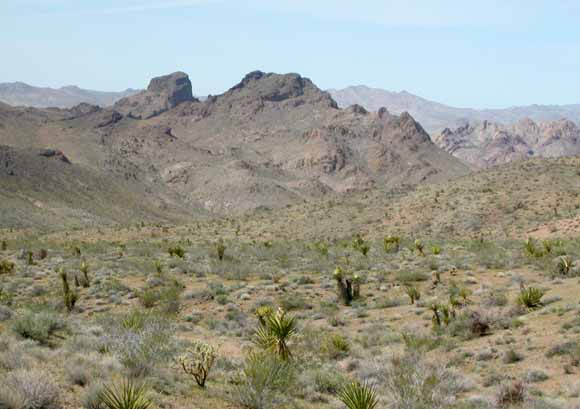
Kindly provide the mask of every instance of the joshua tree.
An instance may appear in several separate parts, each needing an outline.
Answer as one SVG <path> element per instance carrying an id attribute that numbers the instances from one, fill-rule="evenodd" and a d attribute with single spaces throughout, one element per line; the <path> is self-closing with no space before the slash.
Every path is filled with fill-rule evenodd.
<path id="1" fill-rule="evenodd" d="M 72 312 L 78 299 L 78 295 L 75 291 L 71 290 L 68 280 L 68 275 L 62 267 L 59 271 L 59 274 L 61 278 L 62 283 L 63 297 L 64 304 L 68 312 Z"/>
<path id="2" fill-rule="evenodd" d="M 353 291 L 352 280 L 346 277 L 341 267 L 336 267 L 334 274 L 334 277 L 337 282 L 337 290 L 339 298 L 344 305 L 350 305 L 354 297 Z"/>
<path id="3" fill-rule="evenodd" d="M 419 289 L 418 289 L 415 287 L 411 286 L 407 286 L 406 288 L 406 292 L 410 299 L 412 305 L 413 304 L 414 304 L 416 300 L 419 300 L 421 295 Z"/>
<path id="4" fill-rule="evenodd" d="M 414 243 L 415 250 L 417 251 L 419 255 L 424 256 L 425 256 L 424 249 L 424 245 L 420 239 L 416 239 Z"/>

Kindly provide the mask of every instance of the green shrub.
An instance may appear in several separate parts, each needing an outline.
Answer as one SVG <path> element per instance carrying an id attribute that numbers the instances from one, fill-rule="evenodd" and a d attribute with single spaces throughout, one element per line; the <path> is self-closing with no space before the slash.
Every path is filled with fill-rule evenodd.
<path id="1" fill-rule="evenodd" d="M 223 240 L 223 239 L 220 238 L 216 244 L 216 250 L 217 256 L 220 261 L 224 261 L 223 260 L 225 256 L 226 246 Z"/>
<path id="2" fill-rule="evenodd" d="M 408 286 L 404 289 L 406 293 L 410 299 L 411 304 L 415 304 L 415 302 L 421 298 L 421 294 L 418 288 L 417 288 L 413 286 Z"/>
<path id="3" fill-rule="evenodd" d="M 534 310 L 539 308 L 543 306 L 542 297 L 546 294 L 543 290 L 533 287 L 528 287 L 521 290 L 519 295 L 516 301 L 518 305 L 523 306 L 529 310 Z"/>
<path id="4" fill-rule="evenodd" d="M 178 257 L 183 259 L 185 255 L 185 250 L 180 246 L 173 246 L 168 249 L 168 252 L 170 256 Z"/>
<path id="5" fill-rule="evenodd" d="M 0 262 L 0 275 L 13 273 L 15 270 L 15 264 L 7 260 L 3 260 L 1 261 Z"/>
<path id="6" fill-rule="evenodd" d="M 52 380 L 51 375 L 42 371 L 34 370 L 20 370 L 12 372 L 0 379 L 0 407 L 4 409 L 57 409 L 61 408 L 60 401 L 60 394 L 59 389 Z"/>
<path id="7" fill-rule="evenodd" d="M 389 253 L 398 252 L 400 247 L 400 237 L 396 236 L 388 236 L 384 238 L 383 243 L 383 248 L 385 252 Z"/>
<path id="8" fill-rule="evenodd" d="M 330 356 L 333 360 L 345 356 L 350 350 L 350 345 L 349 341 L 345 337 L 340 334 L 333 334 L 326 336 L 322 346 L 323 352 Z"/>
<path id="9" fill-rule="evenodd" d="M 58 271 L 61 279 L 63 298 L 64 305 L 68 312 L 72 312 L 77 302 L 79 297 L 77 292 L 71 289 L 68 280 L 68 276 L 66 272 L 62 268 Z"/>

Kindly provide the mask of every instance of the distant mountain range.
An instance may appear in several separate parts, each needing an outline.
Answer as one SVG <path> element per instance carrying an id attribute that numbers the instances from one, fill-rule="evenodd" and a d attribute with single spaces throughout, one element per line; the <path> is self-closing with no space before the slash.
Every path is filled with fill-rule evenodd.
<path id="1" fill-rule="evenodd" d="M 395 92 L 364 86 L 352 86 L 342 89 L 333 89 L 328 91 L 337 102 L 339 106 L 344 107 L 357 104 L 371 111 L 375 111 L 385 106 L 391 113 L 398 114 L 407 111 L 430 133 L 436 133 L 446 128 L 454 128 L 466 125 L 468 123 L 487 121 L 505 124 L 511 124 L 528 117 L 534 121 L 546 121 L 559 120 L 565 118 L 580 124 L 580 104 L 564 105 L 534 105 L 514 107 L 502 109 L 484 109 L 480 110 L 469 108 L 457 108 L 428 100 L 405 91 Z"/>
<path id="2" fill-rule="evenodd" d="M 106 92 L 82 89 L 76 86 L 67 86 L 56 89 L 47 87 L 36 87 L 20 82 L 13 83 L 0 83 L 0 101 L 13 106 L 25 106 L 41 108 L 51 107 L 66 108 L 72 107 L 81 103 L 85 103 L 102 106 L 110 106 L 120 99 L 138 93 L 139 90 L 128 89 L 120 92 Z"/>

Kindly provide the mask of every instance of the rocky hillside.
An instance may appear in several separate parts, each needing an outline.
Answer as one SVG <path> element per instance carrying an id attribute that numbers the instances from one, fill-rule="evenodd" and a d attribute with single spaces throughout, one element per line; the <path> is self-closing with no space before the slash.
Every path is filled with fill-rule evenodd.
<path id="1" fill-rule="evenodd" d="M 439 181 L 466 174 L 469 169 L 457 159 L 435 146 L 421 126 L 407 112 L 397 116 L 383 110 L 372 114 L 358 105 L 340 110 L 332 97 L 298 74 L 279 74 L 252 72 L 224 94 L 199 101 L 193 97 L 191 82 L 183 72 L 153 79 L 147 90 L 117 102 L 114 107 L 106 108 L 83 104 L 70 109 L 48 109 L 16 108 L 0 104 L 0 144 L 23 148 L 49 148 L 62 151 L 75 166 L 129 183 L 149 193 L 153 200 L 171 204 L 180 209 L 204 209 L 215 214 L 233 214 L 261 208 L 277 208 L 323 197 L 344 195 L 352 192 Z"/>
<path id="2" fill-rule="evenodd" d="M 76 86 L 67 86 L 59 88 L 37 87 L 20 82 L 13 83 L 0 83 L 0 101 L 15 106 L 26 106 L 42 108 L 47 107 L 69 108 L 81 103 L 85 103 L 102 106 L 109 106 L 114 104 L 117 100 L 134 94 L 138 92 L 137 90 L 128 89 L 121 92 L 107 92 L 82 89 Z"/>
<path id="3" fill-rule="evenodd" d="M 375 111 L 383 107 L 396 114 L 407 111 L 431 133 L 437 133 L 446 128 L 456 128 L 470 122 L 486 120 L 503 124 L 510 124 L 525 118 L 530 118 L 535 121 L 551 121 L 566 118 L 575 122 L 580 122 L 580 104 L 564 105 L 536 105 L 513 107 L 502 109 L 485 109 L 479 110 L 468 108 L 457 108 L 428 100 L 404 91 L 400 92 L 395 92 L 363 86 L 354 86 L 343 89 L 329 91 L 340 107 L 346 107 L 356 103 L 370 110 Z"/>
<path id="4" fill-rule="evenodd" d="M 468 124 L 454 130 L 446 129 L 432 138 L 442 148 L 467 163 L 477 168 L 483 168 L 512 161 L 534 157 L 555 157 L 576 155 L 580 154 L 580 128 L 573 122 L 566 120 L 543 122 L 537 123 L 527 118 L 509 126 L 486 121 L 476 124 Z"/>

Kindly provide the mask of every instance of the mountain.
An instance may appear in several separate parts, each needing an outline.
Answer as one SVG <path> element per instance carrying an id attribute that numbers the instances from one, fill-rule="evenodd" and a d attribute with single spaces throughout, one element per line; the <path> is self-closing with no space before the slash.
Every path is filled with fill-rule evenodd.
<path id="1" fill-rule="evenodd" d="M 76 86 L 67 86 L 56 89 L 44 87 L 36 87 L 20 82 L 12 83 L 0 83 L 0 101 L 14 106 L 49 107 L 69 108 L 81 103 L 85 103 L 102 106 L 109 106 L 114 104 L 117 100 L 132 95 L 140 91 L 130 89 L 120 92 L 105 92 L 82 89 Z"/>
<path id="2" fill-rule="evenodd" d="M 536 123 L 528 117 L 510 125 L 506 125 L 485 121 L 474 124 L 467 124 L 454 130 L 446 129 L 433 137 L 434 142 L 442 148 L 465 162 L 478 168 L 483 168 L 512 161 L 535 157 L 554 157 L 580 155 L 580 129 L 575 123 L 568 120 L 549 121 Z"/>
<path id="3" fill-rule="evenodd" d="M 74 166 L 131 185 L 135 190 L 148 192 L 148 200 L 161 204 L 155 208 L 172 208 L 182 215 L 195 215 L 203 211 L 215 214 L 233 214 L 267 208 L 277 208 L 325 197 L 340 197 L 354 192 L 441 181 L 468 173 L 468 168 L 457 159 L 434 145 L 425 131 L 409 114 L 394 115 L 385 110 L 371 113 L 359 106 L 341 109 L 327 92 L 322 91 L 308 79 L 296 74 L 277 74 L 257 71 L 248 74 L 237 84 L 223 94 L 200 101 L 193 97 L 191 82 L 183 72 L 153 79 L 147 90 L 119 101 L 113 107 L 103 108 L 84 103 L 69 109 L 38 109 L 0 105 L 0 144 L 22 149 L 50 149 L 62 152 Z M 37 182 L 42 184 L 43 174 L 39 173 Z M 52 194 L 61 195 L 56 188 Z"/>
<path id="4" fill-rule="evenodd" d="M 375 111 L 383 107 L 396 114 L 407 111 L 431 133 L 439 132 L 445 128 L 453 128 L 465 125 L 468 122 L 487 121 L 505 124 L 513 123 L 525 118 L 530 118 L 535 121 L 544 121 L 559 120 L 565 118 L 580 124 L 580 104 L 566 105 L 536 105 L 513 107 L 502 109 L 487 109 L 479 110 L 468 108 L 456 108 L 422 98 L 405 91 L 399 92 L 394 92 L 363 86 L 353 86 L 338 90 L 328 90 L 341 108 L 356 104 L 360 105 L 371 111 Z"/>

